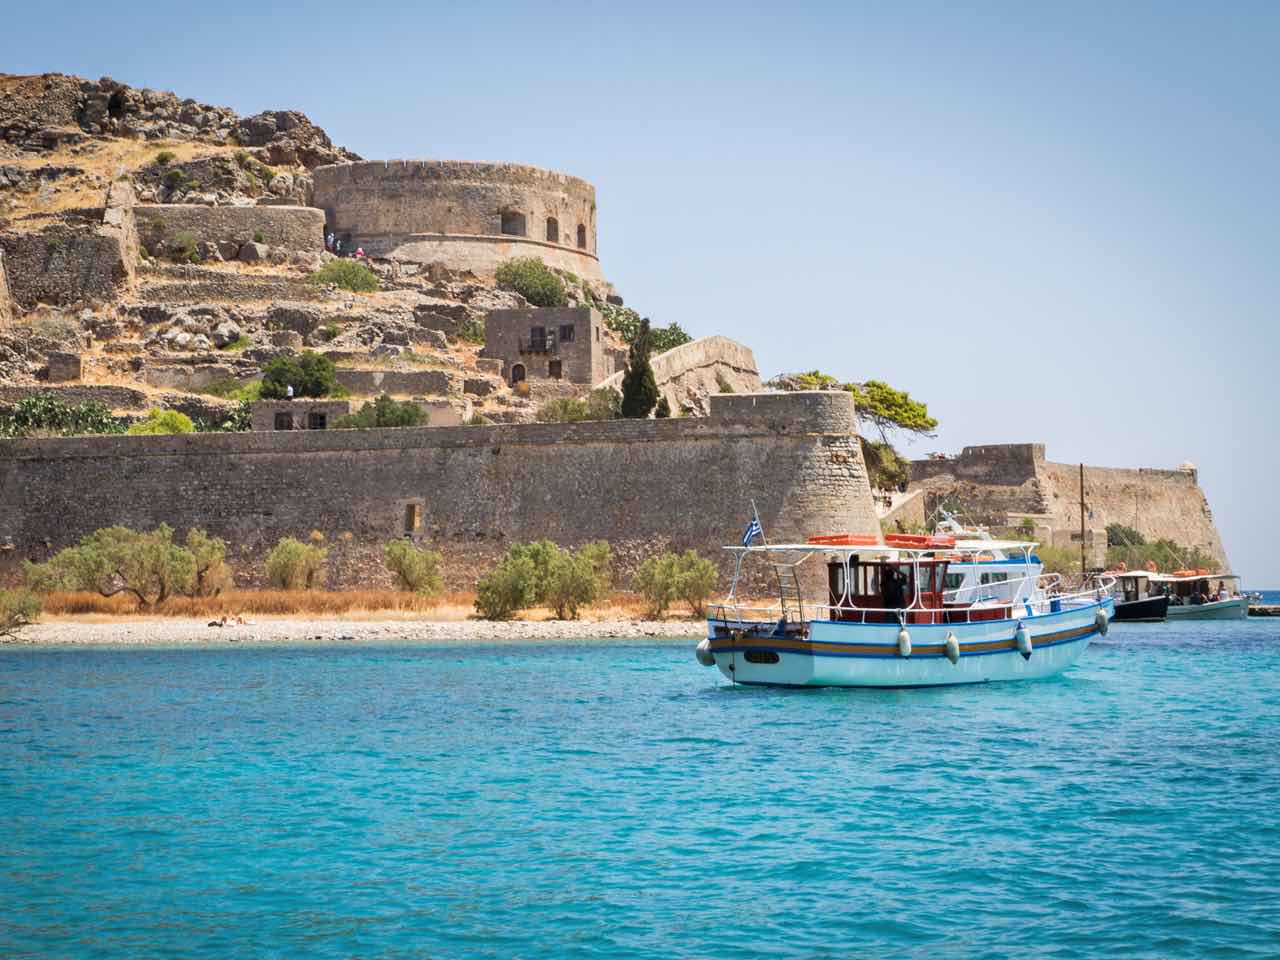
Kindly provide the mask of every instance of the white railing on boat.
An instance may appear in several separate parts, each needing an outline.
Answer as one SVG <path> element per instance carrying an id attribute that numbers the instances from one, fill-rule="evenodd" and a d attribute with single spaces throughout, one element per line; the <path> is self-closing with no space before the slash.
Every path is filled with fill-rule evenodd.
<path id="1" fill-rule="evenodd" d="M 1061 593 L 1034 598 L 1024 597 L 1014 600 L 992 600 L 962 607 L 929 608 L 918 604 L 919 597 L 911 606 L 899 608 L 860 607 L 853 604 L 822 604 L 805 602 L 804 607 L 813 614 L 805 617 L 805 621 L 826 620 L 850 623 L 877 623 L 944 624 L 987 622 L 994 620 L 1014 620 L 1060 612 L 1071 607 L 1103 601 L 1109 597 L 1114 578 L 1102 577 L 1096 586 L 1072 593 Z M 710 606 L 711 620 L 744 627 L 750 624 L 775 623 L 784 618 L 793 623 L 782 602 L 764 606 L 747 606 L 730 597 L 724 601 Z M 1008 616 L 990 617 L 992 611 L 1008 611 Z"/>

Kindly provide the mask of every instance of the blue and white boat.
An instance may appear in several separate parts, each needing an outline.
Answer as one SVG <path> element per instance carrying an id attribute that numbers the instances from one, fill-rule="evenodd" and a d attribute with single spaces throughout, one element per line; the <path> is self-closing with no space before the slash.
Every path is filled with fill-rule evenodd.
<path id="1" fill-rule="evenodd" d="M 1105 578 L 1078 592 L 1064 593 L 1058 575 L 1045 575 L 1032 542 L 934 537 L 835 535 L 810 538 L 809 543 L 730 547 L 737 555 L 729 596 L 710 610 L 707 637 L 697 645 L 697 659 L 736 683 L 785 686 L 915 687 L 1049 677 L 1072 665 L 1094 637 L 1106 634 L 1115 605 Z M 760 558 L 772 568 L 778 587 L 778 601 L 766 604 L 737 598 L 745 561 Z M 826 582 L 824 602 L 803 599 L 801 585 Z"/>

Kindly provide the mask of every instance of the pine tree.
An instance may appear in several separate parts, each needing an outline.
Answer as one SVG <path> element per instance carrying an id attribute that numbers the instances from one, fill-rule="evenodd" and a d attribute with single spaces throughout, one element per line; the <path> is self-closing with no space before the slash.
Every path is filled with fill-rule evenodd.
<path id="1" fill-rule="evenodd" d="M 649 323 L 647 318 L 641 321 L 640 329 L 629 348 L 627 368 L 622 381 L 622 396 L 621 413 L 624 418 L 647 418 L 658 403 L 658 391 L 654 374 L 650 362 L 650 342 Z"/>

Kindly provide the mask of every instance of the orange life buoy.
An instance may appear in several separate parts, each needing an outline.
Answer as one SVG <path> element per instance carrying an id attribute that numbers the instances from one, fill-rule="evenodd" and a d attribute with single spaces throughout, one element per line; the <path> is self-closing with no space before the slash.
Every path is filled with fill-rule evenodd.
<path id="1" fill-rule="evenodd" d="M 885 544 L 890 547 L 910 549 L 924 549 L 955 548 L 955 536 L 940 536 L 893 533 L 885 535 Z"/>

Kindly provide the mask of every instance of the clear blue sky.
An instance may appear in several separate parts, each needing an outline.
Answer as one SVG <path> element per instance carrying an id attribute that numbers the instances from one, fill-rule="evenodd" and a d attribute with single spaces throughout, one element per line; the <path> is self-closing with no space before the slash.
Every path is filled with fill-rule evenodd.
<path id="1" fill-rule="evenodd" d="M 1251 587 L 1280 586 L 1280 521 L 1271 499 L 1280 470 L 1276 401 L 1280 367 L 1280 3 L 972 4 L 809 4 L 750 6 L 679 4 L 423 4 L 183 5 L 145 1 L 123 4 L 27 4 L 8 9 L 0 39 L 0 69 L 22 73 L 58 70 L 161 88 L 246 112 L 296 107 L 366 158 L 426 157 L 527 162 L 578 174 L 597 185 L 602 266 L 630 303 L 661 324 L 675 320 L 695 335 L 722 333 L 751 344 L 765 373 L 819 367 L 845 379 L 884 378 L 925 400 L 942 423 L 939 437 L 914 448 L 955 451 L 967 443 L 1043 440 L 1052 459 L 1107 465 L 1198 466 L 1233 562 Z"/>

